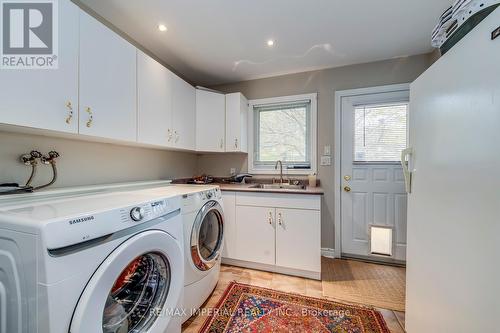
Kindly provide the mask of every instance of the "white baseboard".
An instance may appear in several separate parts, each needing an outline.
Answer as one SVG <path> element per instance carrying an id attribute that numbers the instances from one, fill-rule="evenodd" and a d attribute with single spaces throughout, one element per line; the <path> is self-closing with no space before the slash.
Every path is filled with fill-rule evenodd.
<path id="1" fill-rule="evenodd" d="M 241 267 L 265 271 L 278 273 L 287 275 L 296 276 L 302 277 L 310 279 L 321 280 L 321 271 L 316 272 L 312 271 L 308 271 L 296 269 L 292 269 L 278 266 L 274 265 L 263 264 L 245 261 L 236 259 L 222 258 L 222 263 L 224 264 Z"/>
<path id="2" fill-rule="evenodd" d="M 335 250 L 332 248 L 322 248 L 321 251 L 321 255 L 328 258 L 335 258 Z"/>

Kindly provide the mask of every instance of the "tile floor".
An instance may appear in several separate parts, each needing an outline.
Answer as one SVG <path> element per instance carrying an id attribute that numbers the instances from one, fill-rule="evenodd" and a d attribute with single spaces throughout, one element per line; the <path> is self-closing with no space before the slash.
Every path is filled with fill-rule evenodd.
<path id="1" fill-rule="evenodd" d="M 220 298 L 223 292 L 231 281 L 235 281 L 252 285 L 274 289 L 287 292 L 292 292 L 302 294 L 308 296 L 328 299 L 328 297 L 324 297 L 322 291 L 322 282 L 298 277 L 293 277 L 275 273 L 265 272 L 243 268 L 223 265 L 221 271 L 219 282 L 211 296 L 203 306 L 203 308 L 209 308 L 214 307 Z M 404 312 L 398 312 L 385 309 L 377 308 L 383 315 L 391 332 L 396 333 L 404 333 L 404 324 L 405 316 Z M 183 326 L 182 333 L 197 333 L 200 329 L 206 319 L 206 315 L 200 314 L 199 316 L 190 318 Z"/>

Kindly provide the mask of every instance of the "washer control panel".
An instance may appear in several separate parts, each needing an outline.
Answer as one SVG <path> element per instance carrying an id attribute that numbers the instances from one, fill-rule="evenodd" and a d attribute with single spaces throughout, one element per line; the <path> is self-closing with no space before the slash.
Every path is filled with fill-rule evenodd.
<path id="1" fill-rule="evenodd" d="M 131 219 L 137 222 L 142 220 L 143 219 L 145 215 L 145 211 L 143 207 L 135 207 L 131 209 L 130 214 Z"/>
<path id="2" fill-rule="evenodd" d="M 216 189 L 211 189 L 200 193 L 200 198 L 203 200 L 220 200 L 222 196 L 221 193 L 220 188 L 214 188 Z"/>
<path id="3" fill-rule="evenodd" d="M 180 197 L 175 197 L 171 198 L 155 200 L 121 207 L 116 209 L 93 212 L 89 211 L 87 214 L 75 216 L 69 216 L 63 219 L 47 224 L 44 230 L 48 249 L 56 249 L 76 244 L 111 234 L 118 231 L 161 217 L 180 209 Z"/>

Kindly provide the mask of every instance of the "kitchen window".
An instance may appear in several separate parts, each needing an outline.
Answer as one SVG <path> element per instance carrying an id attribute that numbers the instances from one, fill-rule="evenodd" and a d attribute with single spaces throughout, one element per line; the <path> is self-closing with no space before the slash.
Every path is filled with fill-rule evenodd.
<path id="1" fill-rule="evenodd" d="M 252 121 L 250 123 L 252 127 L 250 131 L 252 138 L 250 138 L 251 152 L 249 159 L 249 172 L 259 174 L 274 174 L 278 172 L 275 168 L 276 161 L 281 160 L 284 168 L 288 174 L 308 174 L 316 171 L 316 153 L 317 109 L 316 94 L 306 94 L 308 95 L 289 96 L 249 101 Z"/>

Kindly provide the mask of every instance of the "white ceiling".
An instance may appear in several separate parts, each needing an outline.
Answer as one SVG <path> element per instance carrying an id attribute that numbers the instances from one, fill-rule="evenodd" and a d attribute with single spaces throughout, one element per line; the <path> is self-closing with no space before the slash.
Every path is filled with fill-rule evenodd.
<path id="1" fill-rule="evenodd" d="M 171 66 L 177 72 L 197 84 L 212 85 L 303 71 L 361 63 L 431 52 L 430 35 L 439 15 L 451 4 L 450 0 L 220 0 L 80 0 Z M 160 22 L 168 26 L 168 31 L 161 33 L 157 27 Z M 271 38 L 277 42 L 273 48 L 267 47 L 266 41 Z"/>

